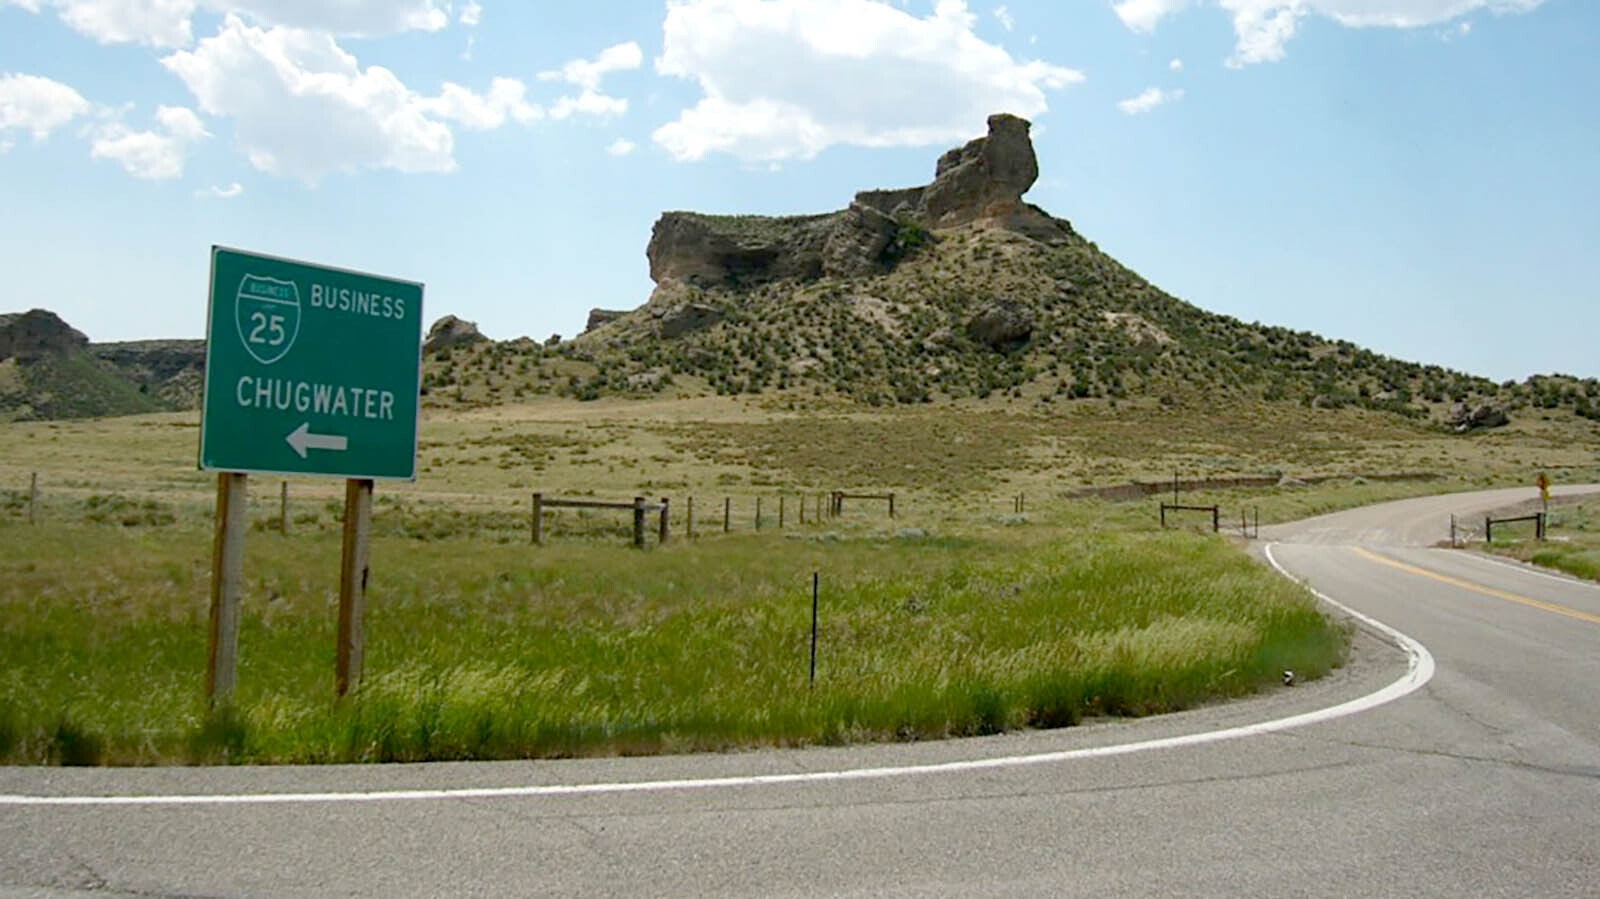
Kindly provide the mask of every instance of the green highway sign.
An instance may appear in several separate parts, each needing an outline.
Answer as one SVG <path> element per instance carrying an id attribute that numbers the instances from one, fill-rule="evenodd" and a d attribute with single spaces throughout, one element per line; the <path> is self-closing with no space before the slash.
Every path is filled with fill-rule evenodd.
<path id="1" fill-rule="evenodd" d="M 363 478 L 414 479 L 420 376 L 423 285 L 213 246 L 199 463 L 202 470 Z"/>

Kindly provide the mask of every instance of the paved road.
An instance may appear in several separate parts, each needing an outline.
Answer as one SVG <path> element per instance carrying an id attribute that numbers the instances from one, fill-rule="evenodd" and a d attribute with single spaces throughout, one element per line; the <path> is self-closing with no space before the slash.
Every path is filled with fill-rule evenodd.
<path id="1" fill-rule="evenodd" d="M 1415 500 L 1271 530 L 1276 561 L 1329 597 L 1408 633 L 1427 648 L 1410 657 L 1371 627 L 1362 626 L 1355 661 L 1333 677 L 1245 702 L 1142 721 L 934 744 L 656 759 L 332 768 L 117 770 L 0 769 L 0 796 L 124 796 L 129 804 L 51 805 L 0 801 L 0 895 L 9 896 L 945 896 L 1600 896 L 1600 589 L 1430 546 L 1447 536 L 1448 518 L 1526 497 L 1521 493 Z M 1371 695 L 1385 688 L 1408 695 L 1371 709 L 1284 730 L 1269 724 Z M 1161 740 L 1181 743 L 1131 751 L 1114 747 Z"/>

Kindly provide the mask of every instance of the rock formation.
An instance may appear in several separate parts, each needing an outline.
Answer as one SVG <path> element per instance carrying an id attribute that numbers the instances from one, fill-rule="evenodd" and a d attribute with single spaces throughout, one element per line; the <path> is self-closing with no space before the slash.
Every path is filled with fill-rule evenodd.
<path id="1" fill-rule="evenodd" d="M 975 340 L 997 350 L 1025 343 L 1031 335 L 1035 324 L 1035 315 L 1025 304 L 1006 298 L 995 298 L 983 304 L 967 323 L 967 332 Z"/>
<path id="2" fill-rule="evenodd" d="M 592 331 L 628 313 L 624 310 L 610 310 L 595 308 L 589 312 L 583 334 Z"/>
<path id="3" fill-rule="evenodd" d="M 203 379 L 206 357 L 206 342 L 202 340 L 140 340 L 91 344 L 89 349 L 96 358 L 109 365 L 147 394 L 155 396 L 177 408 L 193 408 L 198 406 L 203 387 Z"/>
<path id="4" fill-rule="evenodd" d="M 0 315 L 0 361 L 10 358 L 31 359 L 50 354 L 56 354 L 88 348 L 88 337 L 71 327 L 53 313 L 43 309 L 34 309 L 27 312 Z"/>
<path id="5" fill-rule="evenodd" d="M 860 192 L 846 210 L 823 215 L 791 217 L 716 216 L 687 212 L 668 212 L 657 221 L 647 251 L 652 279 L 661 285 L 674 281 L 702 288 L 746 288 L 783 279 L 811 280 L 823 277 L 852 278 L 885 273 L 933 231 L 986 220 L 1042 241 L 1059 240 L 1071 232 L 1065 226 L 1020 199 L 1039 176 L 1027 120 L 1001 113 L 988 119 L 988 135 L 946 152 L 937 162 L 934 182 L 923 187 Z"/>
<path id="6" fill-rule="evenodd" d="M 1510 423 L 1510 417 L 1504 408 L 1491 403 L 1483 403 L 1474 408 L 1464 403 L 1457 403 L 1452 409 L 1446 423 L 1458 433 L 1464 433 L 1475 430 L 1503 427 Z"/>
<path id="7" fill-rule="evenodd" d="M 489 340 L 478 329 L 476 323 L 463 320 L 453 315 L 446 315 L 435 322 L 430 328 L 424 343 L 423 350 L 426 355 L 443 349 L 469 345 Z"/>

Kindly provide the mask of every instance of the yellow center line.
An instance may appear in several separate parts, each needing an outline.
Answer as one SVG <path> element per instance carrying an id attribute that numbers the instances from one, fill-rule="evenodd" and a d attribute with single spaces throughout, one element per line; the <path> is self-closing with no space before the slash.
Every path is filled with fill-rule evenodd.
<path id="1" fill-rule="evenodd" d="M 1480 585 L 1381 556 L 1358 547 L 1353 549 L 1357 554 L 1372 561 L 1403 571 L 1425 577 L 1469 591 L 1591 623 L 1600 624 L 1600 616 L 1567 607 Z"/>

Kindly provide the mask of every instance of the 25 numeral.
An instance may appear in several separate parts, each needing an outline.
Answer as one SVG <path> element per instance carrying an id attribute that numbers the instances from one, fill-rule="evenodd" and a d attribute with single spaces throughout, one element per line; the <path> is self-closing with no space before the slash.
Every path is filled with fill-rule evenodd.
<path id="1" fill-rule="evenodd" d="M 284 327 L 284 317 L 280 315 L 268 315 L 264 312 L 256 311 L 249 316 L 254 325 L 248 337 L 248 341 L 257 344 L 262 344 L 275 347 L 283 344 L 286 338 L 286 333 Z"/>

